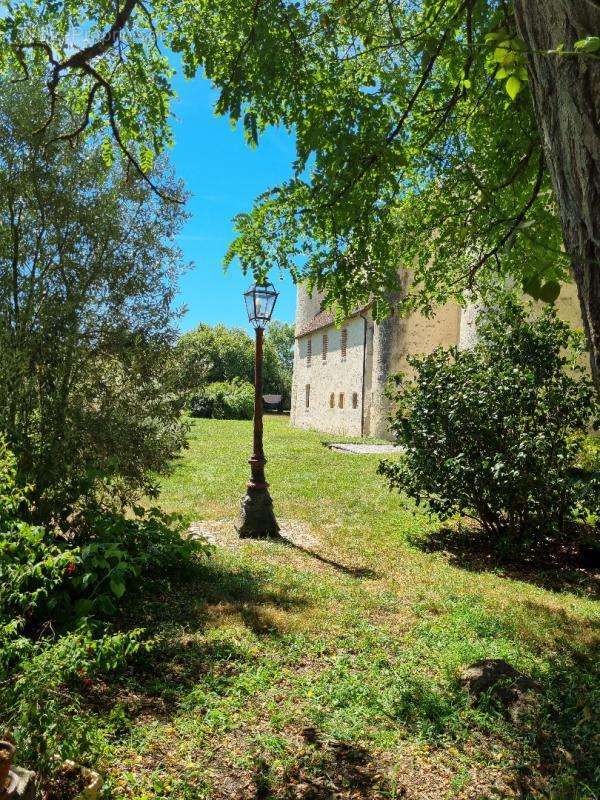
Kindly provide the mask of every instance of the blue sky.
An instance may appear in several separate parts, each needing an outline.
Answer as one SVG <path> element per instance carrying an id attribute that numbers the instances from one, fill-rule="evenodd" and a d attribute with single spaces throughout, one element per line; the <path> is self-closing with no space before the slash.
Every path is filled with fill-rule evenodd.
<path id="1" fill-rule="evenodd" d="M 252 149 L 245 142 L 241 128 L 232 129 L 228 119 L 216 117 L 213 112 L 216 94 L 205 79 L 198 77 L 190 82 L 179 76 L 174 84 L 179 98 L 174 107 L 176 118 L 173 125 L 175 146 L 171 153 L 171 159 L 178 176 L 182 178 L 192 195 L 188 206 L 191 216 L 179 240 L 186 259 L 195 263 L 194 269 L 181 279 L 180 301 L 189 309 L 179 325 L 186 331 L 201 322 L 212 324 L 222 322 L 228 325 L 248 326 L 242 295 L 252 278 L 243 276 L 238 266 L 234 264 L 224 273 L 222 263 L 226 249 L 233 236 L 232 219 L 237 212 L 249 210 L 255 197 L 263 191 L 290 176 L 295 153 L 293 139 L 284 130 L 269 130 L 261 138 L 258 148 Z M 295 287 L 287 274 L 282 281 L 277 270 L 272 270 L 271 279 L 280 293 L 274 317 L 284 321 L 293 321 L 295 305 Z"/>

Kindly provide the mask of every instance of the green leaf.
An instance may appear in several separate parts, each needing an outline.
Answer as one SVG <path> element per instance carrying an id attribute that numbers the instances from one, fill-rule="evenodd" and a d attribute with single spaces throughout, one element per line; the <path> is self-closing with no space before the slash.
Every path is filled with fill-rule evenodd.
<path id="1" fill-rule="evenodd" d="M 579 52 L 594 53 L 600 50 L 600 36 L 589 36 L 584 39 L 575 42 L 574 49 Z"/>
<path id="2" fill-rule="evenodd" d="M 501 30 L 490 32 L 485 35 L 485 41 L 489 43 L 502 39 L 506 39 L 507 33 L 505 30 L 501 29 Z"/>
<path id="3" fill-rule="evenodd" d="M 143 146 L 140 153 L 140 165 L 142 169 L 145 173 L 149 173 L 152 169 L 154 164 L 155 154 L 149 147 Z"/>
<path id="4" fill-rule="evenodd" d="M 518 227 L 520 228 L 518 229 L 527 229 L 535 225 L 535 220 L 526 220 L 520 223 Z"/>
<path id="5" fill-rule="evenodd" d="M 539 299 L 546 303 L 554 303 L 560 295 L 561 287 L 558 281 L 553 280 L 545 283 L 541 288 L 539 292 Z"/>
<path id="6" fill-rule="evenodd" d="M 125 583 L 117 577 L 113 577 L 110 581 L 110 586 L 111 590 L 115 596 L 119 599 L 124 595 L 126 588 Z"/>
<path id="7" fill-rule="evenodd" d="M 245 114 L 243 122 L 244 127 L 248 141 L 254 146 L 258 146 L 258 133 L 256 116 L 254 112 L 249 111 Z"/>
<path id="8" fill-rule="evenodd" d="M 505 88 L 508 94 L 512 100 L 515 100 L 517 96 L 520 92 L 523 86 L 522 82 L 518 78 L 513 75 L 507 80 Z"/>
<path id="9" fill-rule="evenodd" d="M 523 286 L 523 291 L 532 298 L 536 300 L 540 299 L 541 282 L 539 276 L 531 276 L 524 281 Z"/>
<path id="10" fill-rule="evenodd" d="M 110 169 L 112 167 L 115 158 L 113 144 L 111 139 L 107 137 L 103 139 L 100 148 L 100 153 L 102 160 L 107 168 Z"/>

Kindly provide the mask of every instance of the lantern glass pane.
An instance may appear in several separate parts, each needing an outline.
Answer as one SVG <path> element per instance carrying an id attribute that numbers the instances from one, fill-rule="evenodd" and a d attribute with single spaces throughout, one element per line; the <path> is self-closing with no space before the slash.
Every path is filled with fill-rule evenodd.
<path id="1" fill-rule="evenodd" d="M 259 289 L 256 294 L 255 301 L 256 316 L 260 319 L 264 319 L 268 318 L 268 297 Z"/>
<path id="2" fill-rule="evenodd" d="M 271 283 L 264 286 L 257 286 L 255 283 L 249 291 L 244 294 L 245 301 L 249 320 L 255 327 L 262 327 L 270 321 L 278 294 Z"/>
<path id="3" fill-rule="evenodd" d="M 244 294 L 244 296 L 246 307 L 247 312 L 249 320 L 252 322 L 255 317 L 254 310 L 254 297 L 252 292 Z"/>

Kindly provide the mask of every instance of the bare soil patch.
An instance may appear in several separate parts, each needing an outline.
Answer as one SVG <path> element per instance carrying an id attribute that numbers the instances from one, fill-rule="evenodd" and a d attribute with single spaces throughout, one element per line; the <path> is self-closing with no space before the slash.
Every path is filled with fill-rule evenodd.
<path id="1" fill-rule="evenodd" d="M 188 530 L 188 535 L 192 538 L 204 539 L 210 544 L 221 547 L 235 550 L 241 547 L 250 540 L 240 538 L 238 532 L 239 521 L 230 517 L 222 519 L 192 522 Z M 291 544 L 299 547 L 310 548 L 318 546 L 320 542 L 308 524 L 297 520 L 279 520 L 280 530 L 280 537 L 271 541 L 281 544 Z"/>

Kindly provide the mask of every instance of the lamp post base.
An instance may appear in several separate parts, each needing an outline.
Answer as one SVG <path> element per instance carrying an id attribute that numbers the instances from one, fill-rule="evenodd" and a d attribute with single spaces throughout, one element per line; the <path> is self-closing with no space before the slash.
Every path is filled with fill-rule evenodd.
<path id="1" fill-rule="evenodd" d="M 238 531 L 240 538 L 273 539 L 279 538 L 281 532 L 273 511 L 273 504 L 267 487 L 256 487 L 249 485 L 245 496 L 242 501 L 241 508 L 241 525 Z"/>

